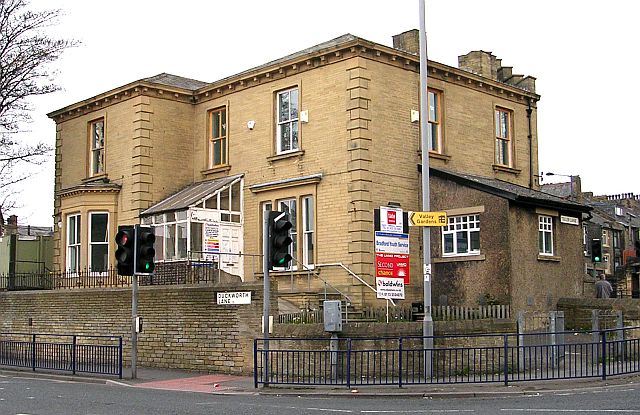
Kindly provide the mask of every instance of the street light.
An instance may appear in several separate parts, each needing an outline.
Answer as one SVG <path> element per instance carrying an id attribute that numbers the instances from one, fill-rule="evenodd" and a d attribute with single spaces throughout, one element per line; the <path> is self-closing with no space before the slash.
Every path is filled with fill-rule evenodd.
<path id="1" fill-rule="evenodd" d="M 573 183 L 574 175 L 570 175 L 555 173 L 551 172 L 547 172 L 545 173 L 541 173 L 541 175 L 548 176 L 557 176 L 566 177 L 570 179 L 570 198 L 574 198 Z"/>

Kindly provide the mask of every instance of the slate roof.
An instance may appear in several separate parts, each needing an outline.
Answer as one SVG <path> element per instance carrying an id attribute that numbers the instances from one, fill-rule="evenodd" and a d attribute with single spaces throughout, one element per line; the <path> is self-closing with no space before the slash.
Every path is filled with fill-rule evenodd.
<path id="1" fill-rule="evenodd" d="M 176 87 L 189 90 L 194 91 L 205 86 L 209 84 L 209 83 L 187 78 L 179 76 L 166 73 L 162 73 L 157 75 L 143 79 L 143 81 L 174 87 Z"/>
<path id="2" fill-rule="evenodd" d="M 195 183 L 181 190 L 147 209 L 140 214 L 146 216 L 165 212 L 185 209 L 199 202 L 237 179 L 242 177 L 242 174 L 211 180 Z"/>
<path id="3" fill-rule="evenodd" d="M 223 82 L 227 79 L 238 76 L 275 65 L 279 63 L 283 62 L 330 48 L 355 40 L 360 38 L 350 34 L 346 34 L 333 39 L 269 62 L 222 79 L 216 82 Z M 143 81 L 195 91 L 212 84 L 166 73 L 162 73 L 151 77 L 143 79 Z"/>
<path id="4" fill-rule="evenodd" d="M 462 185 L 501 197 L 512 201 L 516 203 L 532 206 L 587 213 L 593 209 L 589 206 L 571 201 L 549 194 L 522 186 L 500 180 L 467 174 L 459 173 L 443 169 L 430 168 L 431 175 L 456 182 Z"/>

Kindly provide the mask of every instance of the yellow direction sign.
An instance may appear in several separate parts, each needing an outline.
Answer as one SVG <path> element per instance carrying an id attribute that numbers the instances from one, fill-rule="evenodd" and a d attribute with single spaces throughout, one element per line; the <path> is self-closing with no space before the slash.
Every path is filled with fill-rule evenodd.
<path id="1" fill-rule="evenodd" d="M 447 216 L 445 212 L 408 212 L 409 224 L 411 226 L 434 226 L 439 227 L 447 225 Z"/>

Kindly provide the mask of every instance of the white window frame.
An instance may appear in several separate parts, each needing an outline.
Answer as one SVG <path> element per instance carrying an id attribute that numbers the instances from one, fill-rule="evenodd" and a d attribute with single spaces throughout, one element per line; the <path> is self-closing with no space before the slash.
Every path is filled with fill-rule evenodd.
<path id="1" fill-rule="evenodd" d="M 71 273 L 79 273 L 81 261 L 81 214 L 76 213 L 67 215 L 66 220 L 67 224 L 66 229 L 66 269 Z M 72 263 L 73 252 L 75 255 L 75 267 Z M 72 231 L 71 226 L 73 222 L 74 228 Z"/>
<path id="2" fill-rule="evenodd" d="M 105 173 L 104 162 L 105 124 L 104 118 L 93 120 L 90 124 L 90 141 L 91 153 L 90 162 L 91 176 L 99 175 Z M 97 129 L 97 125 L 101 125 L 101 137 L 96 140 Z M 99 163 L 95 163 L 97 159 Z"/>
<path id="3" fill-rule="evenodd" d="M 602 246 L 610 246 L 610 240 L 609 231 L 606 229 L 602 229 Z"/>
<path id="4" fill-rule="evenodd" d="M 276 123 L 277 127 L 276 136 L 276 150 L 277 154 L 283 154 L 298 151 L 299 149 L 300 132 L 299 127 L 299 101 L 300 99 L 298 86 L 277 93 L 276 102 L 277 109 L 276 112 Z M 281 119 L 281 100 L 285 95 L 289 95 L 288 113 L 289 113 L 288 117 Z M 289 130 L 288 149 L 283 149 L 283 136 L 286 126 Z M 292 105 L 294 100 L 291 100 L 291 96 L 294 91 L 296 96 L 295 105 Z M 293 138 L 295 129 L 297 137 L 295 142 Z M 292 109 L 295 109 L 295 114 L 292 114 Z"/>
<path id="5" fill-rule="evenodd" d="M 538 215 L 539 233 L 539 255 L 550 256 L 554 256 L 553 241 L 553 217 L 545 215 Z M 544 236 L 549 236 L 549 240 Z"/>
<path id="6" fill-rule="evenodd" d="M 93 254 L 92 256 L 93 247 L 98 245 L 107 246 L 107 258 L 105 264 L 105 270 L 99 273 L 106 273 L 109 267 L 109 243 L 110 239 L 109 234 L 109 226 L 110 220 L 108 212 L 98 211 L 94 212 L 90 212 L 89 215 L 88 237 L 88 269 L 93 272 L 92 268 Z M 107 219 L 106 226 L 106 237 L 105 241 L 97 242 L 92 241 L 93 217 L 95 215 L 106 215 Z"/>
<path id="7" fill-rule="evenodd" d="M 314 196 L 304 196 L 302 199 L 302 220 L 302 246 L 303 250 L 302 254 L 303 260 L 303 264 L 308 268 L 313 268 L 314 266 L 315 245 L 314 240 L 314 231 L 315 211 Z"/>
<path id="8" fill-rule="evenodd" d="M 447 224 L 442 229 L 442 253 L 443 257 L 470 256 L 480 254 L 480 214 L 470 214 L 472 215 L 449 216 L 447 219 Z M 458 252 L 458 234 L 466 236 L 467 244 L 467 251 L 463 252 Z M 453 251 L 449 252 L 445 251 L 446 247 L 445 240 L 449 236 L 453 237 L 452 244 Z M 477 249 L 472 248 L 472 233 L 476 232 L 478 233 L 478 245 Z"/>
<path id="9" fill-rule="evenodd" d="M 162 262 L 183 261 L 188 259 L 189 253 L 190 230 L 188 214 L 187 210 L 176 211 L 168 212 L 156 215 L 153 220 L 155 229 L 162 228 L 161 232 L 156 231 L 156 235 L 161 237 L 156 239 L 156 260 Z M 178 229 L 181 224 L 185 226 L 185 233 L 186 243 L 184 256 L 179 256 L 180 237 L 179 239 Z M 173 255 L 170 257 L 167 256 L 167 249 L 168 245 L 166 242 L 170 233 L 169 231 L 171 226 L 175 226 L 172 233 L 173 239 Z M 169 220 L 167 215 L 174 215 L 174 219 Z"/>

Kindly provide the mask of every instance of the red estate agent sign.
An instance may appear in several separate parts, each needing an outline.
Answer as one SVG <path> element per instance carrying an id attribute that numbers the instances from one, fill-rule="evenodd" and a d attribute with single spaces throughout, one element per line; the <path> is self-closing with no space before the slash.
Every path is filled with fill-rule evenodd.
<path id="1" fill-rule="evenodd" d="M 409 254 L 376 253 L 376 277 L 391 278 L 403 278 L 405 284 L 409 284 Z"/>

